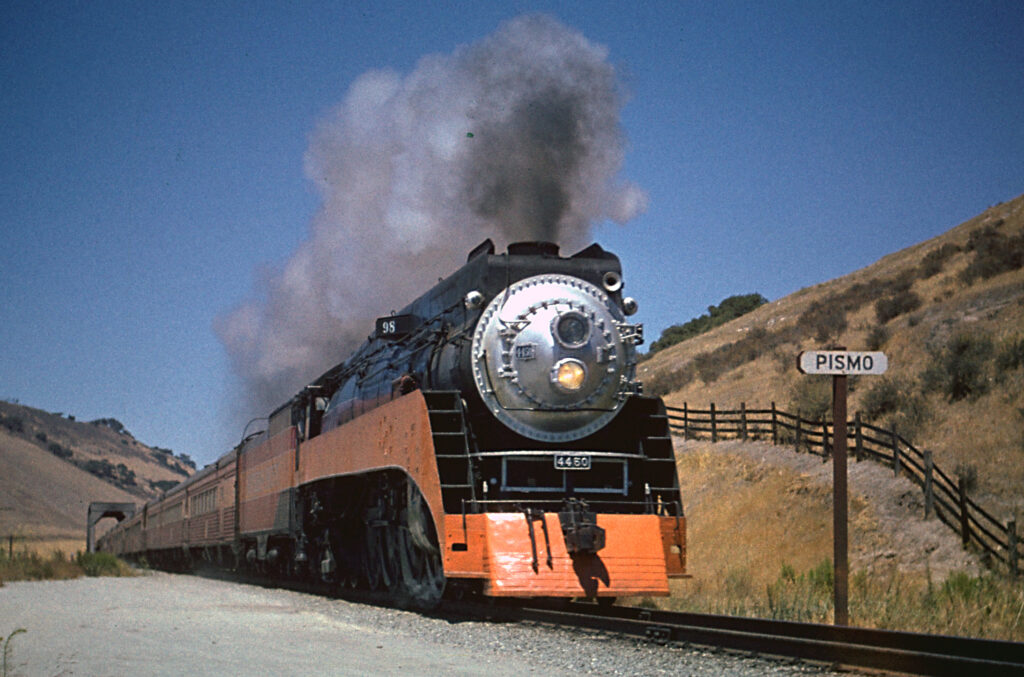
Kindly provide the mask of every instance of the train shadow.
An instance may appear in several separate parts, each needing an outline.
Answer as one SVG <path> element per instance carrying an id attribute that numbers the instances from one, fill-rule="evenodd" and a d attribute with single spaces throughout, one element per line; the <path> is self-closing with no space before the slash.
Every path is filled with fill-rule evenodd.
<path id="1" fill-rule="evenodd" d="M 578 553 L 572 555 L 573 569 L 585 593 L 584 597 L 597 597 L 598 583 L 603 583 L 606 587 L 610 586 L 610 577 L 606 565 L 596 553 Z"/>

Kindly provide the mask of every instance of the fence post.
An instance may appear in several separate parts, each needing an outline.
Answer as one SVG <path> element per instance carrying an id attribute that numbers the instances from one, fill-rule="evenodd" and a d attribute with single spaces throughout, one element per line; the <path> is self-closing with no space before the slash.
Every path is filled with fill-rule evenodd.
<path id="1" fill-rule="evenodd" d="M 13 544 L 14 538 L 13 534 L 8 536 L 9 546 L 9 559 L 13 560 Z"/>
<path id="2" fill-rule="evenodd" d="M 688 406 L 687 402 L 683 402 L 683 437 L 684 441 L 689 440 L 688 429 L 689 425 L 688 410 Z"/>
<path id="3" fill-rule="evenodd" d="M 1016 529 L 1016 521 L 1012 519 L 1007 522 L 1008 554 L 1008 560 L 1011 574 L 1015 576 L 1019 574 L 1018 563 L 1018 539 Z"/>
<path id="4" fill-rule="evenodd" d="M 795 442 L 795 448 L 798 453 L 800 450 L 802 439 L 802 423 L 803 419 L 800 411 L 798 409 L 796 419 Z"/>
<path id="5" fill-rule="evenodd" d="M 712 442 L 716 444 L 718 440 L 715 403 L 714 405 L 713 401 L 710 405 L 710 417 L 712 437 Z"/>
<path id="6" fill-rule="evenodd" d="M 933 512 L 934 506 L 933 481 L 933 456 L 930 450 L 923 450 L 925 470 L 924 472 L 925 512 L 925 519 L 929 518 Z"/>
<path id="7" fill-rule="evenodd" d="M 863 453 L 863 435 L 861 417 L 859 410 L 855 416 L 855 455 L 858 462 L 862 461 Z"/>
<path id="8" fill-rule="evenodd" d="M 966 484 L 963 477 L 958 477 L 959 506 L 960 510 L 960 523 L 963 548 L 966 548 L 970 541 L 970 529 L 968 519 L 968 509 L 966 491 Z"/>
<path id="9" fill-rule="evenodd" d="M 777 446 L 778 442 L 777 417 L 776 404 L 773 400 L 771 403 L 771 424 L 772 444 Z"/>
<path id="10" fill-rule="evenodd" d="M 741 440 L 747 440 L 748 436 L 747 423 L 747 419 L 746 406 L 745 402 L 741 402 Z"/>
<path id="11" fill-rule="evenodd" d="M 828 424 L 826 420 L 822 418 L 822 429 L 823 435 L 822 450 L 822 454 L 826 461 L 829 457 L 829 449 L 831 448 L 829 442 L 829 437 Z"/>
<path id="12" fill-rule="evenodd" d="M 894 476 L 898 477 L 901 469 L 900 454 L 897 434 L 894 430 L 890 432 L 891 440 L 891 446 L 893 453 L 893 466 Z"/>

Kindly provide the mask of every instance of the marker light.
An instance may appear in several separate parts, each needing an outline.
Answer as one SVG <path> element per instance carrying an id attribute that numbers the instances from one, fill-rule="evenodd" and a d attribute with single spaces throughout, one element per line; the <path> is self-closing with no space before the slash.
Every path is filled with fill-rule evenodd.
<path id="1" fill-rule="evenodd" d="M 579 390 L 583 385 L 586 375 L 586 371 L 584 366 L 581 362 L 571 359 L 567 359 L 562 361 L 556 365 L 553 376 L 553 380 L 558 387 L 570 392 Z"/>

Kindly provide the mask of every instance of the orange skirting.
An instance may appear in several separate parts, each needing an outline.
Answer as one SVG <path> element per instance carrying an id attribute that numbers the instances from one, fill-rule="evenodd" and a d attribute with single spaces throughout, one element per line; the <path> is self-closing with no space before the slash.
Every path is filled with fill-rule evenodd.
<path id="1" fill-rule="evenodd" d="M 301 444 L 296 484 L 301 485 L 332 477 L 356 474 L 388 468 L 399 468 L 405 471 L 420 490 L 431 508 L 439 538 L 445 537 L 442 525 L 441 492 L 426 401 L 421 391 L 414 391 L 379 407 L 338 427 Z"/>
<path id="2" fill-rule="evenodd" d="M 571 557 L 566 550 L 559 519 L 556 513 L 546 513 L 547 539 L 540 520 L 532 522 L 537 554 L 535 562 L 527 518 L 519 512 L 465 515 L 465 529 L 462 515 L 446 515 L 445 574 L 451 578 L 484 578 L 484 594 L 495 596 L 593 597 L 597 596 L 668 595 L 668 581 L 661 518 L 651 515 L 598 515 L 597 522 L 606 531 L 606 546 L 596 554 Z"/>

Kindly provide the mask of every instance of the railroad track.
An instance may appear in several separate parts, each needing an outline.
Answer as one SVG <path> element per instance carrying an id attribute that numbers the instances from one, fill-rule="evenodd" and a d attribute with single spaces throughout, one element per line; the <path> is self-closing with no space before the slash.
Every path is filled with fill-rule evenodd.
<path id="1" fill-rule="evenodd" d="M 640 638 L 667 646 L 697 645 L 819 662 L 842 668 L 858 668 L 916 675 L 955 676 L 971 675 L 1024 677 L 1024 643 L 808 623 L 658 610 L 624 606 L 609 606 L 583 602 L 489 599 L 472 597 L 462 600 L 446 599 L 436 611 L 427 614 L 445 617 L 457 616 L 504 622 L 529 622 L 567 628 L 601 631 L 615 636 Z M 393 606 L 386 594 L 344 588 L 319 583 L 278 580 L 220 572 L 206 572 L 212 577 L 271 587 L 284 588 L 365 604 Z"/>
<path id="2" fill-rule="evenodd" d="M 470 603 L 453 605 L 463 612 L 496 620 L 523 621 L 602 631 L 622 636 L 638 637 L 666 645 L 695 644 L 827 663 L 840 667 L 862 668 L 920 675 L 1011 675 L 1024 676 L 1024 643 L 816 624 L 654 610 L 632 607 L 604 607 L 592 604 L 576 603 L 556 606 Z"/>

